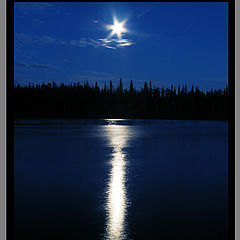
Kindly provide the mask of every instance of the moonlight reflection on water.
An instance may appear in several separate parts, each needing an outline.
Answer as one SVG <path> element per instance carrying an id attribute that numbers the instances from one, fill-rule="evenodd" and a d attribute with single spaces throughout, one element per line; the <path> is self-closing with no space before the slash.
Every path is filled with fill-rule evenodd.
<path id="1" fill-rule="evenodd" d="M 122 240 L 127 239 L 126 223 L 127 207 L 127 195 L 126 182 L 127 178 L 126 173 L 126 155 L 124 149 L 130 136 L 130 130 L 129 126 L 123 125 L 111 125 L 106 125 L 106 133 L 109 140 L 108 146 L 113 149 L 112 152 L 112 157 L 110 161 L 110 169 L 109 176 L 106 193 L 106 204 L 105 208 L 107 217 L 106 222 L 106 226 L 105 239 L 114 240 Z"/>
<path id="2" fill-rule="evenodd" d="M 14 231 L 17 240 L 42 240 L 49 236 L 53 239 L 63 240 L 90 239 L 116 240 L 129 240 L 164 239 L 173 240 L 186 238 L 197 240 L 209 239 L 228 240 L 228 122 L 212 121 L 187 121 L 111 119 L 53 120 L 19 120 L 14 127 Z"/>

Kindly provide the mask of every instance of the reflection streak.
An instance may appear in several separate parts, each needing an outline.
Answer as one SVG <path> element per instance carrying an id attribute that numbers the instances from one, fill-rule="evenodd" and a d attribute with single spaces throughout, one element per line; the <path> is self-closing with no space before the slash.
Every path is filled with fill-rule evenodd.
<path id="1" fill-rule="evenodd" d="M 106 194 L 106 204 L 105 209 L 107 214 L 106 227 L 105 239 L 112 240 L 122 240 L 126 239 L 126 224 L 127 202 L 126 179 L 126 155 L 123 150 L 126 145 L 127 140 L 129 136 L 129 131 L 128 126 L 120 125 L 108 125 L 106 127 L 107 135 L 109 139 L 109 146 L 113 148 L 112 159 L 111 157 L 110 164 L 111 168 L 110 170 L 109 177 Z"/>

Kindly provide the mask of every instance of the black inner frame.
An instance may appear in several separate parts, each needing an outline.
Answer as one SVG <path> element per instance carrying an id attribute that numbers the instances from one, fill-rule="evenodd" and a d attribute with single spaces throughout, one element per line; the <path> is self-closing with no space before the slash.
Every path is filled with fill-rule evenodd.
<path id="1" fill-rule="evenodd" d="M 6 25 L 6 46 L 7 50 L 6 93 L 6 160 L 6 240 L 14 239 L 14 106 L 13 102 L 14 96 L 13 92 L 14 88 L 14 2 L 26 2 L 28 1 L 11 0 L 7 0 Z M 199 2 L 228 2 L 228 73 L 229 95 L 229 105 L 228 134 L 228 211 L 229 215 L 228 234 L 229 240 L 235 239 L 235 0 L 224 1 L 220 0 L 218 1 L 196 1 Z M 53 0 L 50 2 L 67 2 L 65 1 L 57 1 Z M 47 2 L 40 0 L 36 2 Z M 195 1 L 185 1 L 183 2 L 193 2 Z M 74 3 L 79 1 L 70 1 Z M 171 1 L 174 2 L 182 2 L 180 1 Z"/>

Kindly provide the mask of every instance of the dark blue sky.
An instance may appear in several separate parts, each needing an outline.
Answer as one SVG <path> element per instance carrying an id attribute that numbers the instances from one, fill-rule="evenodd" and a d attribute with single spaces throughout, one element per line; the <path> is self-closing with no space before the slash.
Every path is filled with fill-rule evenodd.
<path id="1" fill-rule="evenodd" d="M 224 88 L 228 81 L 228 3 L 102 3 L 15 3 L 14 14 L 15 14 L 14 31 L 15 46 L 14 57 L 15 65 L 14 72 L 16 84 L 48 82 L 53 80 L 57 83 L 83 82 L 88 81 L 92 85 L 97 80 L 100 86 L 112 80 L 115 86 L 119 83 L 119 78 L 123 78 L 123 86 L 128 88 L 131 78 L 136 87 L 142 87 L 145 81 L 150 81 L 157 86 L 169 87 L 171 83 L 175 85 L 187 83 L 189 88 L 193 84 L 204 90 L 212 88 Z M 109 38 L 110 31 L 106 25 L 112 25 L 114 15 L 120 22 L 126 19 L 125 26 L 127 30 L 119 39 L 116 34 Z"/>

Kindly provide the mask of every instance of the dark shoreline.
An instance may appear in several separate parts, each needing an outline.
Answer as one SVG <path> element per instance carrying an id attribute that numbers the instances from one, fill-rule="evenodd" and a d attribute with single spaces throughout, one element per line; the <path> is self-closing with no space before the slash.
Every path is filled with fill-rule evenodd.
<path id="1" fill-rule="evenodd" d="M 152 88 L 151 81 L 149 85 L 145 82 L 144 87 L 140 90 L 135 90 L 131 81 L 129 89 L 123 89 L 121 78 L 120 83 L 117 89 L 114 89 L 110 81 L 110 88 L 105 87 L 100 89 L 96 83 L 95 87 L 90 87 L 87 82 L 83 85 L 79 84 L 75 85 L 63 85 L 57 86 L 54 82 L 47 85 L 43 83 L 42 85 L 31 85 L 23 87 L 19 86 L 14 86 L 14 119 L 20 118 L 39 119 L 49 118 L 58 119 L 109 119 L 113 118 L 132 119 L 148 119 L 171 120 L 214 120 L 227 121 L 229 117 L 229 102 L 230 98 L 227 87 L 223 90 L 213 90 L 205 92 L 201 91 L 198 87 L 192 87 L 188 92 L 186 84 L 177 88 L 171 84 L 171 88 Z"/>
<path id="2" fill-rule="evenodd" d="M 173 117 L 167 116 L 159 118 L 149 117 L 131 117 L 122 115 L 108 116 L 88 116 L 84 117 L 70 116 L 60 116 L 62 117 L 56 116 L 48 116 L 44 115 L 46 116 L 19 116 L 14 118 L 14 121 L 29 120 L 72 120 L 70 119 L 77 120 L 88 120 L 86 119 L 93 120 L 170 120 L 193 121 L 221 121 L 228 122 L 229 120 L 230 119 L 222 118 L 216 118 L 212 117 L 212 118 L 201 117 L 191 118 L 177 117 Z"/>

